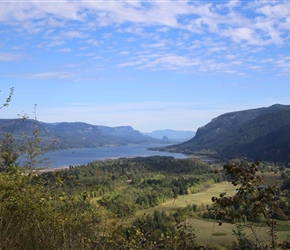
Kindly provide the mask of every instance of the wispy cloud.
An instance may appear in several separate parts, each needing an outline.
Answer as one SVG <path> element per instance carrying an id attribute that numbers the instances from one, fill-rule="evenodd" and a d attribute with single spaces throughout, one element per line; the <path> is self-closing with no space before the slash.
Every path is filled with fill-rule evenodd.
<path id="1" fill-rule="evenodd" d="M 58 49 L 57 52 L 63 52 L 67 53 L 73 51 L 69 48 L 64 48 L 62 49 Z"/>
<path id="2" fill-rule="evenodd" d="M 0 50 L 0 62 L 3 61 L 16 61 L 24 59 L 25 57 L 24 55 L 15 53 L 5 52 L 1 52 Z"/>
<path id="3" fill-rule="evenodd" d="M 43 80 L 50 79 L 70 79 L 74 78 L 75 74 L 72 72 L 42 72 L 40 73 L 15 74 L 5 74 L 5 76 L 20 78 L 29 79 L 39 79 Z"/>
<path id="4" fill-rule="evenodd" d="M 0 12 L 0 20 L 4 22 L 13 24 L 17 22 L 22 25 L 33 20 L 43 20 L 43 26 L 51 25 L 51 20 L 77 21 L 80 25 L 87 23 L 87 27 L 109 26 L 115 24 L 124 24 L 128 22 L 132 24 L 140 24 L 146 26 L 157 26 L 160 32 L 168 31 L 169 28 L 174 28 L 183 29 L 194 33 L 199 32 L 209 31 L 217 35 L 228 36 L 236 42 L 243 40 L 250 42 L 263 40 L 267 37 L 267 43 L 280 43 L 286 40 L 282 35 L 284 30 L 289 30 L 288 22 L 290 5 L 289 3 L 277 3 L 269 4 L 265 1 L 264 6 L 255 7 L 251 12 L 260 15 L 254 19 L 247 15 L 245 10 L 250 11 L 247 2 L 231 1 L 226 4 L 222 2 L 213 3 L 177 1 L 170 1 L 162 2 L 156 1 L 148 2 L 147 5 L 142 5 L 141 1 L 125 1 L 93 2 L 89 1 L 77 2 L 31 2 L 27 1 L 19 4 L 6 2 Z M 67 35 L 70 37 L 80 37 L 79 31 L 70 31 Z M 245 13 L 236 11 L 238 6 L 240 10 L 244 10 Z M 94 21 L 90 20 L 92 16 L 95 16 Z M 34 23 L 39 26 L 39 22 Z"/>
<path id="5" fill-rule="evenodd" d="M 116 60 L 116 66 L 123 67 L 136 67 L 140 69 L 165 70 L 179 70 L 183 67 L 192 69 L 183 69 L 183 71 L 202 72 L 217 70 L 224 73 L 232 74 L 236 72 L 241 72 L 241 68 L 233 66 L 242 65 L 232 62 L 226 63 L 222 57 L 224 52 L 228 53 L 227 59 L 232 55 L 243 54 L 257 52 L 264 49 L 268 46 L 285 46 L 290 40 L 290 2 L 260 2 L 230 1 L 226 2 L 178 1 L 152 1 L 144 3 L 140 1 L 74 1 L 48 2 L 27 1 L 22 3 L 8 2 L 1 3 L 0 14 L 0 21 L 6 25 L 17 26 L 18 32 L 32 32 L 37 33 L 44 39 L 35 46 L 39 48 L 45 48 L 65 45 L 59 52 L 69 52 L 73 50 L 67 46 L 68 42 L 75 39 L 80 40 L 83 45 L 96 47 L 102 49 L 113 49 L 120 57 L 120 61 Z M 13 54 L 0 55 L 0 60 L 17 60 L 17 55 Z M 143 54 L 143 58 L 134 55 L 134 51 L 149 50 Z M 130 49 L 130 58 L 123 52 L 128 50 L 128 41 L 132 42 Z M 96 59 L 96 53 L 83 53 Z M 113 31 L 120 33 L 117 43 Z M 284 72 L 286 67 L 280 67 Z M 263 64 L 258 66 L 263 68 Z M 236 62 L 241 60 L 237 58 Z"/>
<path id="6" fill-rule="evenodd" d="M 282 69 L 283 72 L 289 75 L 290 75 L 290 56 L 282 56 L 275 62 L 278 67 Z"/>
<path id="7" fill-rule="evenodd" d="M 20 88 L 18 105 L 24 108 L 24 103 L 39 103 L 40 119 L 50 121 L 85 121 L 90 123 L 116 126 L 129 124 L 137 128 L 162 128 L 168 123 L 171 128 L 197 128 L 223 112 L 252 107 L 264 106 L 288 100 L 290 67 L 289 49 L 290 39 L 290 1 L 250 1 L 236 0 L 214 1 L 164 1 L 118 0 L 102 1 L 40 0 L 0 1 L 0 74 L 6 84 L 13 82 L 16 90 Z M 55 97 L 53 102 L 42 93 Z M 60 89 L 59 93 L 52 92 L 55 88 Z M 12 102 L 9 109 L 14 107 Z M 43 82 L 48 84 L 39 86 Z"/>

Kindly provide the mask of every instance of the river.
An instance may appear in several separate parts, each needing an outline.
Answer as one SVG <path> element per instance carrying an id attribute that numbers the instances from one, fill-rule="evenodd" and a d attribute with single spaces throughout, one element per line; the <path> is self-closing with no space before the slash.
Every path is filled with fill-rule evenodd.
<path id="1" fill-rule="evenodd" d="M 140 145 L 128 146 L 110 147 L 90 148 L 63 150 L 52 152 L 48 152 L 43 156 L 49 158 L 49 168 L 54 168 L 72 165 L 73 166 L 79 165 L 86 164 L 95 160 L 100 160 L 113 159 L 123 157 L 135 157 L 158 156 L 172 156 L 175 158 L 188 158 L 184 155 L 179 153 L 173 153 L 158 151 L 146 150 L 150 148 L 158 147 L 167 145 L 151 145 Z"/>

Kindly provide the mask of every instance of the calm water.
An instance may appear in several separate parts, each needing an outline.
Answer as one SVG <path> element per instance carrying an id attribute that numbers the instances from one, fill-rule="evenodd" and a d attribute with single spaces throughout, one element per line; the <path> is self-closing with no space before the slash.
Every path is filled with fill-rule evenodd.
<path id="1" fill-rule="evenodd" d="M 49 152 L 44 155 L 49 158 L 50 166 L 48 167 L 57 167 L 73 165 L 73 166 L 77 165 L 86 164 L 95 160 L 104 160 L 112 158 L 127 157 L 135 157 L 142 156 L 140 157 L 151 156 L 157 156 L 155 155 L 164 156 L 172 156 L 176 158 L 186 158 L 186 156 L 182 154 L 178 153 L 173 153 L 147 150 L 147 148 L 154 147 L 159 147 L 162 145 L 137 145 L 133 146 L 108 147 L 94 148 L 89 148 L 69 150 L 64 150 L 53 152 Z"/>

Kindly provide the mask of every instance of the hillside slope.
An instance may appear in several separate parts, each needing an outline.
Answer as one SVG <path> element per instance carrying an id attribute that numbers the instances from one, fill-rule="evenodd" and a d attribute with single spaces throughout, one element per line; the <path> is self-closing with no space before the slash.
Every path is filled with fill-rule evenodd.
<path id="1" fill-rule="evenodd" d="M 286 149 L 278 151 L 279 144 L 277 138 L 283 138 L 286 146 L 290 138 L 286 136 L 287 135 L 290 123 L 290 106 L 277 104 L 266 108 L 261 108 L 227 113 L 219 116 L 206 125 L 198 129 L 195 137 L 188 141 L 181 144 L 171 146 L 166 148 L 166 150 L 187 153 L 187 154 L 196 153 L 202 151 L 209 151 L 216 152 L 218 156 L 223 158 L 242 157 L 240 156 L 250 157 L 267 156 L 261 152 L 267 152 L 275 150 L 283 153 Z M 271 157 L 267 155 L 268 160 L 275 159 L 276 161 L 278 156 L 273 154 Z M 282 158 L 282 153 L 277 154 Z M 270 148 L 265 147 L 267 144 Z M 277 139 L 277 143 L 273 142 Z M 284 155 L 282 159 L 286 159 Z"/>
<path id="2" fill-rule="evenodd" d="M 265 136 L 257 138 L 257 139 L 250 143 L 245 145 L 241 145 L 241 146 L 237 148 L 237 152 L 241 155 L 246 155 L 253 159 L 262 159 L 268 161 L 285 162 L 290 163 L 290 125 L 286 125 L 281 128 L 274 131 L 270 133 Z"/>
<path id="3" fill-rule="evenodd" d="M 160 140 L 144 135 L 138 131 L 129 126 L 111 127 L 93 125 L 80 122 L 70 123 L 66 122 L 56 123 L 52 123 L 36 122 L 33 120 L 28 119 L 23 122 L 21 119 L 0 119 L 0 137 L 4 132 L 11 133 L 19 140 L 22 138 L 22 133 L 26 133 L 27 135 L 32 136 L 32 131 L 37 124 L 40 136 L 44 144 L 50 143 L 55 139 L 54 149 L 82 148 L 87 147 L 116 146 L 134 144 L 161 143 L 161 140 Z"/>

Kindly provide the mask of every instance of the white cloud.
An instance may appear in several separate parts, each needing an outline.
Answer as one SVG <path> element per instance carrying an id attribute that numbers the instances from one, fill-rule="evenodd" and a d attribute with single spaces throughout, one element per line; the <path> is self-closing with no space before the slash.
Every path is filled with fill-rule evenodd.
<path id="1" fill-rule="evenodd" d="M 242 60 L 248 60 L 251 53 L 257 53 L 271 45 L 286 46 L 290 38 L 290 3 L 271 2 L 254 3 L 232 0 L 227 2 L 177 1 L 151 1 L 146 3 L 139 1 L 65 1 L 61 2 L 49 1 L 41 2 L 1 3 L 0 14 L 0 22 L 17 28 L 13 32 L 25 34 L 21 28 L 32 33 L 37 33 L 44 39 L 35 47 L 40 48 L 58 46 L 65 44 L 65 48 L 57 50 L 61 52 L 69 52 L 68 43 L 78 39 L 82 42 L 95 46 L 99 49 L 96 53 L 88 52 L 81 54 L 95 58 L 100 50 L 107 53 L 114 53 L 120 57 L 114 62 L 120 67 L 136 67 L 155 70 L 160 69 L 194 72 L 201 71 L 213 71 L 233 73 L 242 71 L 238 68 L 233 67 L 240 65 Z M 13 60 L 17 58 L 14 54 L 6 54 L 6 58 Z M 143 52 L 142 57 L 137 55 L 138 50 Z M 224 59 L 236 61 L 225 63 Z M 0 55 L 0 60 L 5 58 Z M 283 71 L 286 67 L 280 67 Z"/>
<path id="2" fill-rule="evenodd" d="M 72 72 L 40 72 L 42 73 L 20 74 L 5 74 L 5 76 L 15 77 L 19 78 L 30 79 L 44 79 L 42 80 L 49 79 L 69 79 L 74 77 L 76 75 Z"/>
<path id="3" fill-rule="evenodd" d="M 82 56 L 89 57 L 94 57 L 97 55 L 95 53 L 91 52 L 87 53 L 78 53 L 77 56 L 79 56 L 84 57 Z"/>
<path id="4" fill-rule="evenodd" d="M 35 47 L 40 48 L 54 47 L 59 46 L 64 44 L 64 41 L 58 40 L 48 40 L 50 41 L 46 41 L 42 42 Z"/>
<path id="5" fill-rule="evenodd" d="M 169 31 L 170 30 L 169 27 L 160 27 L 162 28 L 157 28 L 156 31 L 159 32 L 164 32 L 165 33 Z"/>
<path id="6" fill-rule="evenodd" d="M 229 63 L 232 65 L 241 65 L 244 63 L 241 61 L 233 61 Z"/>
<path id="7" fill-rule="evenodd" d="M 161 53 L 145 53 L 147 54 L 142 54 L 136 58 L 133 58 L 132 61 L 119 64 L 118 67 L 138 66 L 143 69 L 145 68 L 154 69 L 158 68 L 165 69 L 177 69 L 175 70 L 181 69 L 185 67 L 190 67 L 195 66 L 200 64 L 199 60 L 194 58 L 189 58 L 185 56 L 183 56 L 167 53 L 169 54 Z"/>
<path id="8" fill-rule="evenodd" d="M 122 51 L 118 54 L 123 55 L 129 55 L 130 53 L 130 51 Z"/>
<path id="9" fill-rule="evenodd" d="M 222 57 L 229 59 L 227 60 L 221 60 L 206 58 L 202 56 L 195 56 L 191 54 L 185 55 L 181 55 L 172 53 L 162 52 L 153 52 L 145 51 L 137 53 L 126 61 L 119 64 L 118 67 L 134 67 L 140 69 L 149 69 L 154 70 L 158 69 L 167 70 L 174 70 L 179 71 L 185 74 L 195 74 L 198 72 L 210 72 L 231 74 L 242 75 L 246 67 L 245 63 L 243 61 L 238 54 L 234 55 L 230 54 L 226 56 L 223 55 L 224 49 L 217 49 L 215 53 L 221 53 Z M 202 51 L 207 51 L 204 47 Z"/>
<path id="10" fill-rule="evenodd" d="M 253 65 L 248 67 L 254 70 L 260 70 L 263 68 L 261 66 Z"/>
<path id="11" fill-rule="evenodd" d="M 98 46 L 99 45 L 99 41 L 98 41 L 94 39 L 90 39 L 86 41 L 88 43 L 94 46 Z"/>
<path id="12" fill-rule="evenodd" d="M 290 72 L 290 56 L 281 56 L 275 63 L 275 65 L 282 69 L 283 72 L 289 74 Z"/>
<path id="13" fill-rule="evenodd" d="M 267 3 L 266 5 L 257 9 L 257 12 L 266 15 L 268 18 L 277 19 L 285 18 L 290 16 L 290 4 L 289 2 L 281 3 L 278 2 L 278 4 L 271 5 Z"/>
<path id="14" fill-rule="evenodd" d="M 40 10 L 38 8 L 34 8 L 33 4 L 29 2 L 9 3 L 8 1 L 6 2 L 1 2 L 0 15 L 0 21 L 7 22 L 16 22 L 14 21 L 22 22 L 33 19 L 37 19 L 44 18 L 45 14 Z"/>
<path id="15" fill-rule="evenodd" d="M 266 58 L 259 61 L 262 63 L 271 63 L 275 60 L 272 58 Z"/>
<path id="16" fill-rule="evenodd" d="M 57 2 L 53 1 L 51 3 L 49 2 L 37 1 L 39 2 L 31 2 L 32 8 L 30 9 L 35 9 L 42 13 L 42 16 L 51 16 L 51 15 L 57 18 L 62 19 L 78 21 L 84 21 L 86 16 L 84 13 L 79 13 L 80 7 L 80 2 L 68 2 L 70 1 L 64 2 L 66 1 L 62 2 L 61 1 Z"/>
<path id="17" fill-rule="evenodd" d="M 25 57 L 21 54 L 12 53 L 8 52 L 1 52 L 0 50 L 0 62 L 3 61 L 16 61 L 24 59 Z"/>
<path id="18" fill-rule="evenodd" d="M 146 49 L 154 48 L 155 50 L 155 48 L 160 49 L 164 49 L 168 46 L 167 45 L 166 43 L 153 43 L 149 44 L 142 44 L 141 46 Z"/>
<path id="19" fill-rule="evenodd" d="M 242 27 L 240 28 L 230 28 L 226 30 L 221 31 L 221 35 L 223 36 L 230 37 L 234 42 L 238 42 L 239 43 L 245 41 L 249 42 L 251 44 L 259 44 L 259 45 L 264 42 L 260 41 L 255 33 L 254 29 L 246 27 Z"/>
<path id="20" fill-rule="evenodd" d="M 141 24 L 146 26 L 153 25 L 159 26 L 159 31 L 166 32 L 170 28 L 176 28 L 188 30 L 192 32 L 200 32 L 208 30 L 217 34 L 221 31 L 234 30 L 241 31 L 243 39 L 253 38 L 248 30 L 243 30 L 244 26 L 251 24 L 255 26 L 255 19 L 251 19 L 241 13 L 237 12 L 237 8 L 242 5 L 240 1 L 231 1 L 228 3 L 217 3 L 189 2 L 170 1 L 152 2 L 142 5 L 141 1 L 124 1 L 94 2 L 90 1 L 68 2 L 27 2 L 18 3 L 1 3 L 0 20 L 8 23 L 21 22 L 22 26 L 26 21 L 37 20 L 46 20 L 46 25 L 53 20 L 77 21 L 80 23 L 85 23 L 89 26 L 108 26 L 114 24 L 123 24 L 127 22 L 134 24 Z M 274 19 L 278 26 L 286 22 L 282 20 L 289 17 L 290 4 L 286 3 L 273 5 L 264 4 L 264 6 L 256 8 L 256 12 L 264 15 L 268 18 Z M 94 16 L 94 22 L 90 19 Z M 220 25 L 226 26 L 223 29 Z M 257 21 L 261 22 L 262 18 Z"/>
<path id="21" fill-rule="evenodd" d="M 224 46 L 214 47 L 214 46 L 208 49 L 208 53 L 211 53 L 209 54 L 217 52 L 226 51 L 228 48 Z"/>
<path id="22" fill-rule="evenodd" d="M 83 33 L 84 32 L 74 31 L 64 31 L 66 32 L 62 32 L 60 33 L 61 37 L 68 39 L 73 38 L 71 39 L 75 38 L 79 38 L 82 39 L 87 37 L 87 34 Z"/>
<path id="23" fill-rule="evenodd" d="M 236 55 L 231 54 L 227 54 L 229 55 L 226 55 L 226 58 L 230 60 L 233 59 L 237 58 L 236 57 Z"/>
<path id="24" fill-rule="evenodd" d="M 41 31 L 39 20 L 42 20 L 42 26 L 53 25 L 51 22 L 56 22 L 54 25 L 63 25 L 63 23 L 56 20 L 74 21 L 78 21 L 82 28 L 87 27 L 109 26 L 115 24 L 121 25 L 129 22 L 134 25 L 153 26 L 157 27 L 158 32 L 166 32 L 171 28 L 175 28 L 201 33 L 209 31 L 215 34 L 230 37 L 233 41 L 238 42 L 244 40 L 252 44 L 263 44 L 262 37 L 268 37 L 268 43 L 282 43 L 284 38 L 282 36 L 282 29 L 290 29 L 288 23 L 290 3 L 275 4 L 256 7 L 253 11 L 263 15 L 255 19 L 237 11 L 237 7 L 243 10 L 241 1 L 231 1 L 227 3 L 216 3 L 190 2 L 192 3 L 171 1 L 161 2 L 151 2 L 146 5 L 142 5 L 141 1 L 119 1 L 101 2 L 81 1 L 79 2 L 27 2 L 18 4 L 14 3 L 2 3 L 3 7 L 0 12 L 0 20 L 7 23 L 16 24 L 17 21 L 24 27 L 28 22 L 31 27 L 33 19 L 34 24 L 38 26 L 37 30 Z M 64 35 L 69 37 L 80 38 L 85 36 L 78 31 L 71 31 Z M 133 28 L 131 25 L 126 28 L 119 29 L 130 33 L 129 29 L 135 34 L 142 32 L 142 28 Z"/>
<path id="25" fill-rule="evenodd" d="M 57 50 L 59 52 L 63 52 L 68 53 L 72 51 L 70 48 L 65 48 Z"/>

